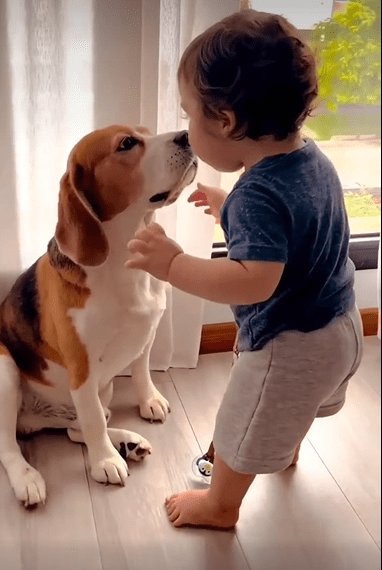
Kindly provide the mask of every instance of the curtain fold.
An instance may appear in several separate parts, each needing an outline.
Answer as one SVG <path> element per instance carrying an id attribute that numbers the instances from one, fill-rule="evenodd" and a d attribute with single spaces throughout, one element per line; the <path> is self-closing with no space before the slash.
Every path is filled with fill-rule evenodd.
<path id="1" fill-rule="evenodd" d="M 15 192 L 16 180 L 12 118 L 11 79 L 11 70 L 9 56 L 9 47 L 7 39 L 7 15 L 5 2 L 0 2 L 0 122 L 1 126 L 0 135 L 0 184 L 1 194 L 0 219 L 0 301 L 14 276 L 18 273 L 21 267 L 18 233 L 17 204 Z"/>
<path id="2" fill-rule="evenodd" d="M 17 203 L 17 218 L 19 253 L 22 269 L 26 268 L 46 250 L 46 245 L 54 232 L 57 215 L 57 201 L 60 177 L 65 170 L 68 153 L 80 137 L 93 128 L 92 73 L 92 0 L 58 0 L 54 2 L 45 0 L 7 0 L 5 4 L 8 42 L 8 62 L 11 80 L 9 94 L 11 100 L 12 134 L 14 142 L 13 161 L 15 165 L 15 179 L 12 191 Z"/>
<path id="3" fill-rule="evenodd" d="M 158 107 L 156 133 L 187 128 L 187 122 L 181 118 L 177 78 L 178 63 L 184 50 L 194 37 L 216 21 L 238 9 L 239 0 L 211 1 L 207 3 L 200 0 L 160 0 L 158 82 L 157 103 Z M 152 353 L 152 366 L 163 370 L 171 366 L 189 368 L 196 367 L 198 359 L 205 301 L 171 288 L 168 292 L 168 303 L 164 320 L 157 334 Z M 211 216 L 204 216 L 187 202 L 187 197 L 195 188 L 198 181 L 215 186 L 220 184 L 220 175 L 205 164 L 199 162 L 198 172 L 194 183 L 184 191 L 176 204 L 158 212 L 157 219 L 164 227 L 168 235 L 179 243 L 187 253 L 205 258 L 210 256 L 213 236 L 214 222 Z M 169 334 L 164 333 L 165 323 L 172 328 L 172 344 L 168 344 Z"/>
<path id="4" fill-rule="evenodd" d="M 156 133 L 175 131 L 187 127 L 181 117 L 177 78 L 177 69 L 182 50 L 182 44 L 186 42 L 185 36 L 192 37 L 192 26 L 195 20 L 192 13 L 188 14 L 186 30 L 181 28 L 183 12 L 191 3 L 187 1 L 160 0 L 159 52 L 158 91 L 157 101 L 158 112 Z M 203 312 L 203 301 L 170 287 L 167 294 L 167 308 L 162 324 L 158 331 L 152 353 L 152 367 L 159 365 L 159 369 L 171 367 L 196 367 L 198 358 Z M 196 221 L 192 219 L 192 209 L 185 199 L 191 191 L 191 187 L 186 189 L 176 204 L 157 212 L 157 219 L 164 227 L 168 235 L 177 241 L 189 254 L 197 254 L 207 243 L 207 256 L 212 240 L 212 228 L 207 222 L 199 217 Z M 165 323 L 171 328 L 171 335 L 164 333 Z M 162 362 L 155 362 L 159 354 Z M 167 343 L 170 335 L 172 340 L 171 344 Z"/>

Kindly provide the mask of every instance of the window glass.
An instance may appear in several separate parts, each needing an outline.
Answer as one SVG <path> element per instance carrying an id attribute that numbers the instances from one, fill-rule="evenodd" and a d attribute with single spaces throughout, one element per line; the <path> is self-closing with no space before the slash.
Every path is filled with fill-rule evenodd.
<path id="1" fill-rule="evenodd" d="M 380 233 L 381 229 L 381 98 L 380 94 L 381 54 L 381 10 L 379 0 L 309 0 L 296 0 L 289 4 L 283 0 L 253 0 L 241 3 L 257 10 L 282 14 L 292 22 L 310 44 L 316 55 L 320 84 L 320 96 L 315 110 L 306 122 L 304 133 L 315 141 L 336 167 L 343 186 L 352 235 Z M 220 185 L 229 192 L 240 174 L 236 172 L 235 176 L 222 174 Z M 215 242 L 225 241 L 221 229 L 217 224 L 215 234 Z"/>

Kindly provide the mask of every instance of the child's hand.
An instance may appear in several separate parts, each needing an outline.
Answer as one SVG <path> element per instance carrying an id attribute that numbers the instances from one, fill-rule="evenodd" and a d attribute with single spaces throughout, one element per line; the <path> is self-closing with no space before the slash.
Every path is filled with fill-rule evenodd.
<path id="1" fill-rule="evenodd" d="M 159 224 L 152 222 L 145 228 L 136 232 L 135 238 L 129 241 L 127 245 L 128 250 L 132 256 L 124 265 L 128 268 L 141 269 L 149 273 L 158 279 L 168 281 L 169 271 L 173 260 L 178 254 L 183 253 L 183 249 L 174 241 L 167 237 L 164 230 Z"/>
<path id="2" fill-rule="evenodd" d="M 223 204 L 227 196 L 226 192 L 220 188 L 214 187 L 206 186 L 200 183 L 197 184 L 198 189 L 189 196 L 188 201 L 190 202 L 194 202 L 196 207 L 203 207 L 208 206 L 204 213 L 209 214 L 214 216 L 217 222 L 220 222 L 220 211 Z"/>

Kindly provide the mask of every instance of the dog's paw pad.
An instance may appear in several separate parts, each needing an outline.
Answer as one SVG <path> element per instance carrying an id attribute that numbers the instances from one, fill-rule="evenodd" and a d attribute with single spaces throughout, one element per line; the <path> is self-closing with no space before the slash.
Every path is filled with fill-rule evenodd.
<path id="1" fill-rule="evenodd" d="M 134 451 L 137 447 L 138 443 L 131 442 L 125 443 L 127 442 L 121 441 L 119 447 L 119 452 L 122 457 L 126 460 L 130 453 Z"/>
<path id="2" fill-rule="evenodd" d="M 139 442 L 121 442 L 120 445 L 119 451 L 122 456 L 125 460 L 128 458 L 136 461 L 140 461 L 144 459 L 147 455 L 151 454 L 152 449 L 150 443 L 146 440 L 141 437 Z"/>
<path id="3" fill-rule="evenodd" d="M 135 461 L 140 461 L 147 455 L 151 454 L 152 449 L 151 445 L 147 440 L 137 433 L 122 429 L 108 428 L 108 434 L 114 446 L 119 452 L 123 459 L 131 459 Z"/>

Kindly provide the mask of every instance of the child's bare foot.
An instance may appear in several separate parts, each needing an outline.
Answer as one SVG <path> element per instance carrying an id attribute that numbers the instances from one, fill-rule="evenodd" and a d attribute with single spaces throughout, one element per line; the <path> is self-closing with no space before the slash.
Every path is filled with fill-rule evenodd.
<path id="1" fill-rule="evenodd" d="M 189 491 L 172 496 L 166 499 L 165 504 L 167 509 L 168 517 L 175 527 L 179 527 L 183 525 L 204 526 L 219 528 L 230 528 L 234 526 L 238 520 L 239 516 L 239 508 L 235 508 L 231 510 L 224 510 L 211 504 L 209 490 L 198 490 L 194 491 Z"/>

